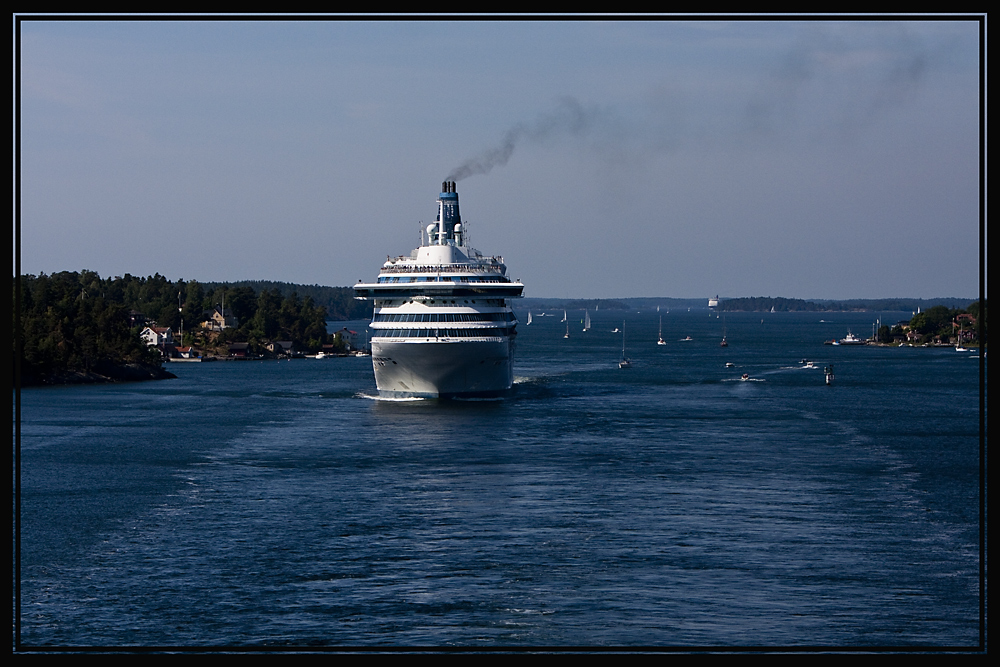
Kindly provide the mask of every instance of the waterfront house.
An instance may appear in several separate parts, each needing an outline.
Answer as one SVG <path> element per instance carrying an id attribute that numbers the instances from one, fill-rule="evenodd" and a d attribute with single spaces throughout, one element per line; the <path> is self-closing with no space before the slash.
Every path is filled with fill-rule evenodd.
<path id="1" fill-rule="evenodd" d="M 287 356 L 291 357 L 295 354 L 294 343 L 291 341 L 275 341 L 267 344 L 267 349 L 274 354 L 281 356 Z"/>
<path id="2" fill-rule="evenodd" d="M 208 320 L 202 323 L 202 327 L 214 331 L 221 331 L 227 328 L 234 328 L 238 326 L 238 318 L 230 314 L 224 314 L 221 306 L 217 305 L 209 315 Z"/>
<path id="3" fill-rule="evenodd" d="M 244 342 L 245 343 L 231 343 L 228 348 L 229 357 L 240 358 L 247 358 L 249 353 L 249 344 Z"/>
<path id="4" fill-rule="evenodd" d="M 174 341 L 171 328 L 167 327 L 147 326 L 142 331 L 140 335 L 147 345 L 152 346 L 161 347 L 165 345 L 173 345 Z"/>
<path id="5" fill-rule="evenodd" d="M 358 342 L 359 336 L 358 332 L 348 329 L 345 327 L 336 333 L 345 344 L 345 351 L 350 351 L 358 348 Z"/>

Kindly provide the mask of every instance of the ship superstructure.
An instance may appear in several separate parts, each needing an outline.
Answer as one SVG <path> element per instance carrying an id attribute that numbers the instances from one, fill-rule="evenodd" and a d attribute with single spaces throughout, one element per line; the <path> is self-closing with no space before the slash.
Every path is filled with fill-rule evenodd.
<path id="1" fill-rule="evenodd" d="M 461 219 L 454 181 L 443 182 L 436 220 L 421 231 L 421 245 L 406 256 L 386 259 L 376 282 L 355 284 L 356 298 L 373 300 L 372 339 L 372 360 L 378 391 L 384 396 L 454 397 L 499 395 L 510 389 L 514 380 L 512 362 L 517 321 L 510 306 L 510 299 L 521 297 L 524 285 L 507 277 L 507 268 L 501 256 L 486 256 L 468 245 L 468 232 Z"/>

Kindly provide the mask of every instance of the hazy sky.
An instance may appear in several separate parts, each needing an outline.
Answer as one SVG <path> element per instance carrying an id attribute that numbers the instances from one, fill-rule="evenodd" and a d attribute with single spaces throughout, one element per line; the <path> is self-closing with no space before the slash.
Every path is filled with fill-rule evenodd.
<path id="1" fill-rule="evenodd" d="M 20 26 L 21 261 L 24 274 L 89 269 L 106 276 L 126 273 L 212 281 L 254 279 L 343 286 L 374 278 L 387 255 L 405 254 L 418 244 L 418 222 L 432 222 L 442 179 L 454 173 L 472 245 L 489 255 L 501 254 L 530 297 L 779 296 L 803 298 L 978 296 L 980 119 L 979 24 L 975 21 L 455 21 L 24 21 Z"/>

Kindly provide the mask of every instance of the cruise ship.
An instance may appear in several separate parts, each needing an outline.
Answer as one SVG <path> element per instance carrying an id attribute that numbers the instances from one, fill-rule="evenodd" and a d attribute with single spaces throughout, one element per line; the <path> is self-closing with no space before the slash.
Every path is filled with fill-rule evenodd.
<path id="1" fill-rule="evenodd" d="M 454 181 L 444 181 L 437 203 L 437 218 L 421 232 L 421 245 L 406 256 L 388 258 L 374 283 L 359 282 L 354 286 L 356 298 L 373 301 L 371 350 L 373 367 L 379 395 L 387 397 L 489 397 L 503 395 L 513 386 L 513 356 L 517 322 L 509 301 L 522 296 L 523 284 L 509 278 L 502 256 L 485 256 L 468 245 L 468 232 L 460 217 L 458 196 Z"/>

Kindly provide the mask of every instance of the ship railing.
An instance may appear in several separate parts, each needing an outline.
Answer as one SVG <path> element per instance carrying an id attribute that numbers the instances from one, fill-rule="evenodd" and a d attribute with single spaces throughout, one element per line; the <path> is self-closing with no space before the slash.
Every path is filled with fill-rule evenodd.
<path id="1" fill-rule="evenodd" d="M 457 264 L 423 265 L 395 265 L 383 266 L 380 273 L 470 273 L 474 274 L 483 273 L 499 273 L 501 267 L 495 264 L 480 266 L 461 263 Z"/>

